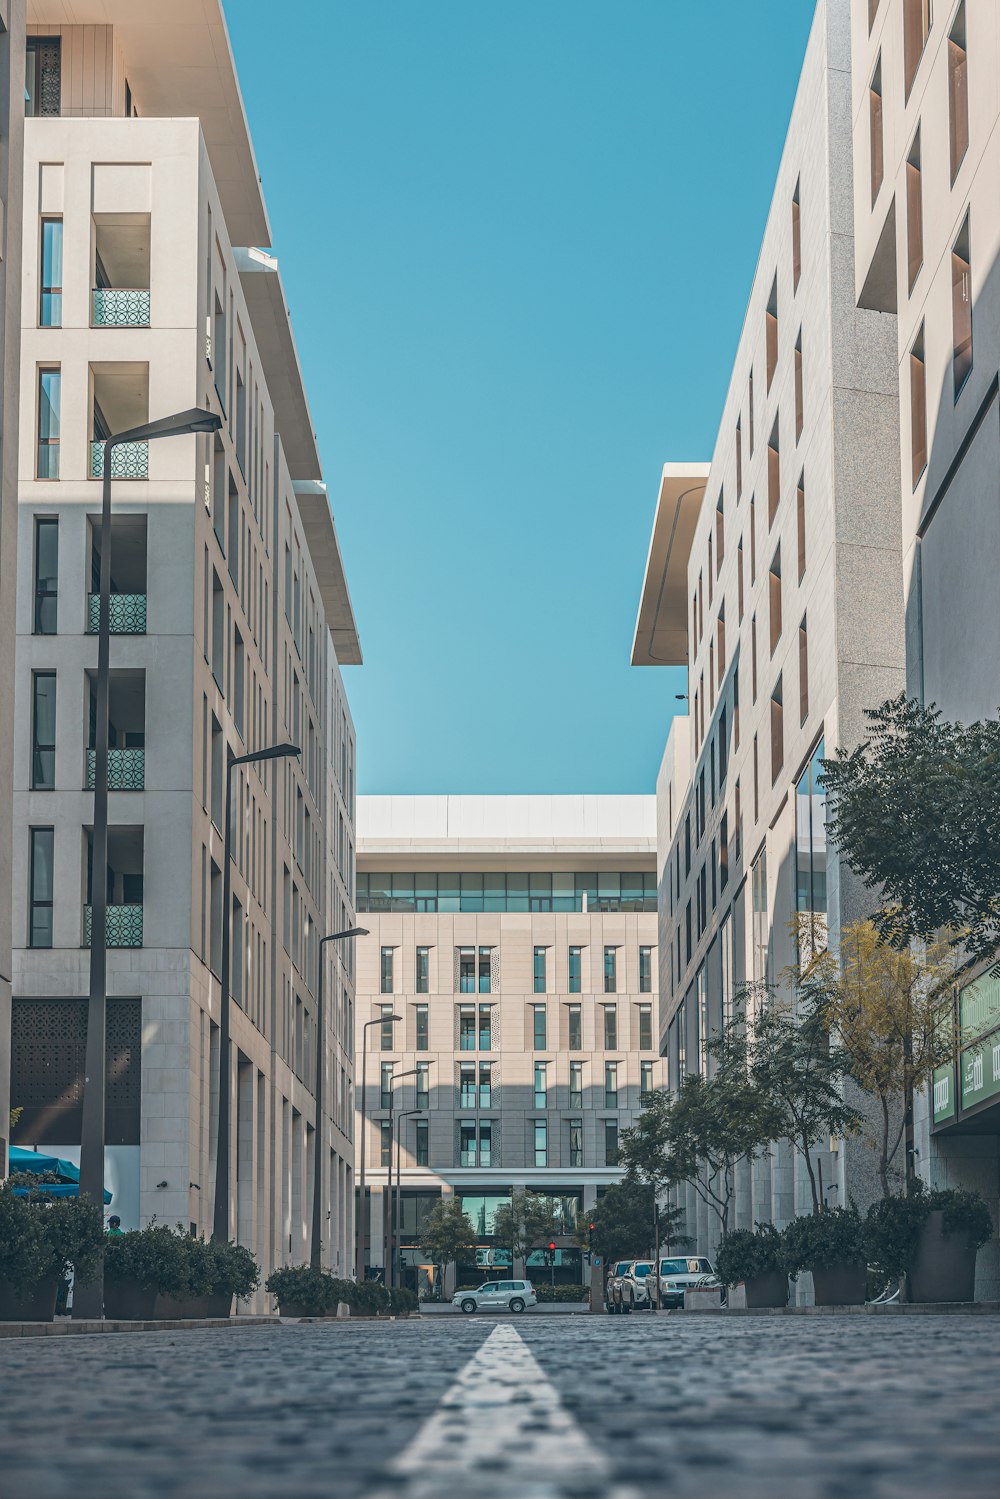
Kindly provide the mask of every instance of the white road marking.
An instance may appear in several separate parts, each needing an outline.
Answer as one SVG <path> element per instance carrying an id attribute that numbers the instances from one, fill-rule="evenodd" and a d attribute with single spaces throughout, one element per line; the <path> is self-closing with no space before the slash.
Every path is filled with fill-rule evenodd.
<path id="1" fill-rule="evenodd" d="M 440 1499 L 475 1492 L 478 1499 L 628 1499 L 637 1499 L 636 1490 L 612 1484 L 610 1466 L 563 1406 L 559 1395 L 518 1333 L 509 1325 L 499 1324 L 454 1381 L 437 1408 L 406 1447 L 389 1465 L 387 1481 L 371 1492 L 367 1499 Z"/>

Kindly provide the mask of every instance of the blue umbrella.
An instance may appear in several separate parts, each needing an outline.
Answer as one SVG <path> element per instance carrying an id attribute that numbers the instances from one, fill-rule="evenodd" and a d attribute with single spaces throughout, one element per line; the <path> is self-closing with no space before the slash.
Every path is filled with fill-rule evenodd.
<path id="1" fill-rule="evenodd" d="M 62 1180 L 58 1183 L 41 1183 L 36 1187 L 17 1187 L 12 1189 L 15 1195 L 27 1195 L 34 1190 L 55 1197 L 74 1197 L 78 1195 L 79 1168 L 71 1162 L 34 1151 L 12 1146 L 9 1151 L 9 1170 L 57 1174 Z M 112 1193 L 105 1189 L 104 1200 L 107 1205 L 112 1201 Z"/>

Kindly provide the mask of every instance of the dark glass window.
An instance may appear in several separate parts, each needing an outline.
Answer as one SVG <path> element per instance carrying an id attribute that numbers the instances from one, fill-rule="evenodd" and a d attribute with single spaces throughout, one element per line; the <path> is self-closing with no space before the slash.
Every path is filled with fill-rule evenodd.
<path id="1" fill-rule="evenodd" d="M 546 1005 L 533 1005 L 533 1049 L 546 1049 L 547 1043 L 547 1028 Z"/>
<path id="2" fill-rule="evenodd" d="M 426 1051 L 429 1047 L 429 1013 L 427 1004 L 422 1004 L 415 1007 L 415 1049 L 419 1051 Z"/>
<path id="3" fill-rule="evenodd" d="M 53 866 L 54 829 L 50 827 L 30 829 L 30 897 L 29 920 L 29 946 L 33 948 L 52 948 Z"/>
<path id="4" fill-rule="evenodd" d="M 55 517 L 36 518 L 35 529 L 34 601 L 34 634 L 55 634 L 57 629 L 58 567 L 58 521 Z"/>
<path id="5" fill-rule="evenodd" d="M 544 994 L 546 990 L 546 948 L 542 946 L 535 946 L 533 953 L 533 976 L 534 992 Z"/>
<path id="6" fill-rule="evenodd" d="M 607 945 L 604 949 L 604 993 L 617 993 L 617 948 Z"/>
<path id="7" fill-rule="evenodd" d="M 56 679 L 55 672 L 38 672 L 33 675 L 32 732 L 32 789 L 52 790 L 55 786 Z"/>
<path id="8" fill-rule="evenodd" d="M 62 322 L 63 234 L 63 222 L 61 218 L 42 218 L 41 223 L 41 265 L 39 315 L 39 325 L 43 327 L 60 327 Z"/>
<path id="9" fill-rule="evenodd" d="M 581 993 L 582 985 L 582 947 L 572 945 L 569 949 L 569 993 Z"/>
<path id="10" fill-rule="evenodd" d="M 418 946 L 416 950 L 416 992 L 420 994 L 429 992 L 429 948 L 425 946 Z"/>
<path id="11" fill-rule="evenodd" d="M 60 472 L 61 388 L 61 371 L 59 367 L 41 368 L 38 375 L 37 452 L 36 477 L 40 479 L 58 479 Z"/>
<path id="12" fill-rule="evenodd" d="M 393 981 L 394 957 L 394 949 L 390 946 L 382 946 L 380 960 L 380 992 L 384 994 L 390 994 L 394 992 Z"/>
<path id="13" fill-rule="evenodd" d="M 639 946 L 639 992 L 652 992 L 652 965 L 651 960 L 652 948 L 648 946 Z"/>
<path id="14" fill-rule="evenodd" d="M 29 36 L 26 42 L 26 66 L 24 112 L 26 117 L 59 116 L 61 111 L 61 39 L 56 37 Z"/>
<path id="15" fill-rule="evenodd" d="M 653 1050 L 652 1007 L 647 1004 L 639 1005 L 639 1046 L 641 1050 Z"/>
<path id="16" fill-rule="evenodd" d="M 568 1045 L 571 1050 L 582 1050 L 582 1012 L 580 1004 L 570 1004 L 567 1009 L 568 1027 Z"/>

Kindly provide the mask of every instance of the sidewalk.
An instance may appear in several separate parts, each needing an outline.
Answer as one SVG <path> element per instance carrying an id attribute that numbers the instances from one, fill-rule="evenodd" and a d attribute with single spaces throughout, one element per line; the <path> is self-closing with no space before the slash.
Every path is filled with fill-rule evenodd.
<path id="1" fill-rule="evenodd" d="M 70 1336 L 93 1334 L 159 1331 L 181 1331 L 278 1324 L 278 1316 L 249 1315 L 225 1318 L 189 1320 L 156 1320 L 134 1321 L 99 1319 L 83 1319 L 76 1321 L 67 1317 L 60 1317 L 50 1323 L 40 1322 L 0 1322 L 0 1338 Z"/>

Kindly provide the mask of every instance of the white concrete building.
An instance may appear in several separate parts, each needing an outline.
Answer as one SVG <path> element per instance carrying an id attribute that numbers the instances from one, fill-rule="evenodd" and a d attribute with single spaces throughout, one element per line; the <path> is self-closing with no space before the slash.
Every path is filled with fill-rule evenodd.
<path id="1" fill-rule="evenodd" d="M 22 336 L 15 745 L 13 1100 L 25 1109 L 14 1139 L 71 1152 L 78 1145 L 88 969 L 96 601 L 103 436 L 199 404 L 223 417 L 220 434 L 116 448 L 113 492 L 108 1014 L 108 1166 L 125 1226 L 152 1218 L 211 1231 L 216 1130 L 222 922 L 232 920 L 232 1222 L 264 1266 L 306 1258 L 317 1123 L 313 1098 L 318 1044 L 328 1061 L 323 1128 L 325 1260 L 344 1273 L 353 1267 L 352 955 L 327 955 L 328 1034 L 316 1038 L 317 937 L 353 920 L 355 745 L 339 665 L 362 659 L 277 263 L 261 248 L 272 240 L 219 0 L 30 0 L 28 46 L 40 102 L 25 131 L 24 284 Z M 222 912 L 225 757 L 289 739 L 302 747 L 300 760 L 242 768 L 234 789 L 232 911 Z"/>
<path id="2" fill-rule="evenodd" d="M 654 802 L 652 796 L 538 796 L 364 796 L 359 801 L 358 920 L 371 934 L 358 942 L 358 1039 L 365 1044 L 366 1092 L 358 1084 L 359 1149 L 364 1149 L 370 1214 L 365 1263 L 385 1266 L 385 1207 L 391 1137 L 401 1151 L 401 1257 L 405 1284 L 425 1285 L 431 1272 L 420 1249 L 420 1224 L 442 1194 L 457 1194 L 481 1237 L 476 1263 L 458 1266 L 458 1284 L 476 1283 L 487 1266 L 510 1264 L 509 1253 L 493 1234 L 493 1213 L 514 1189 L 529 1188 L 553 1197 L 564 1231 L 557 1238 L 556 1265 L 545 1268 L 543 1245 L 529 1256 L 528 1275 L 569 1284 L 590 1280 L 576 1237 L 577 1221 L 606 1185 L 620 1178 L 617 1157 L 620 1130 L 636 1120 L 641 1094 L 663 1084 L 656 1044 L 657 967 Z"/>
<path id="3" fill-rule="evenodd" d="M 1000 5 L 985 0 L 854 0 L 852 19 L 857 297 L 860 305 L 894 315 L 900 415 L 901 530 L 906 617 L 907 692 L 959 722 L 995 717 L 1000 701 L 1000 619 L 995 602 L 1000 555 L 1000 248 Z M 959 996 L 961 1040 L 953 1065 L 939 1069 L 932 1094 L 918 1104 L 916 1139 L 918 1169 L 935 1184 L 978 1188 L 1000 1217 L 1000 987 L 984 973 L 964 986 Z M 994 1240 L 979 1256 L 977 1295 L 995 1299 L 1000 1292 L 1000 1245 Z"/>
<path id="4" fill-rule="evenodd" d="M 687 666 L 689 711 L 672 724 L 657 789 L 660 920 L 661 1041 L 670 1080 L 710 1065 L 705 1044 L 729 1016 L 736 986 L 747 979 L 777 983 L 797 952 L 793 923 L 811 944 L 835 944 L 841 924 L 863 913 L 862 895 L 826 843 L 820 758 L 863 733 L 863 709 L 899 692 L 904 680 L 898 477 L 898 410 L 894 318 L 855 306 L 849 0 L 820 0 L 815 15 L 711 464 L 666 465 L 662 475 L 633 648 L 633 664 Z M 806 1174 L 788 1146 L 781 1146 L 738 1180 L 735 1225 L 784 1221 L 811 1206 Z M 828 1202 L 864 1201 L 873 1186 L 871 1153 L 855 1142 L 835 1141 L 818 1152 Z M 711 1252 L 718 1228 L 689 1188 L 687 1206 L 701 1252 Z"/>

